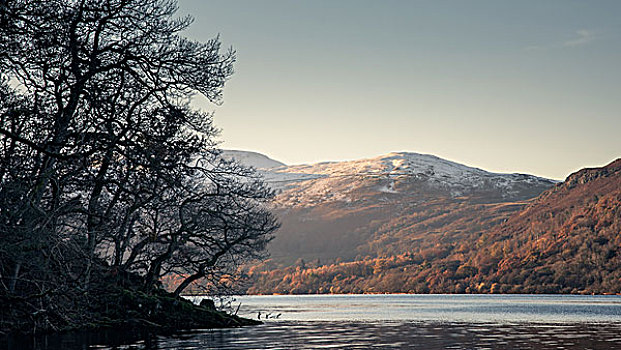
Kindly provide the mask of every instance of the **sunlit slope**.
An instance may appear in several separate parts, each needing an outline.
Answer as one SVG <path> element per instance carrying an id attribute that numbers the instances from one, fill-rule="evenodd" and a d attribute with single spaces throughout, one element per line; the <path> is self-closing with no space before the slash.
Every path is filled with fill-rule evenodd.
<path id="1" fill-rule="evenodd" d="M 518 293 L 616 293 L 620 291 L 620 208 L 621 197 L 620 160 L 599 169 L 586 169 L 573 174 L 563 183 L 521 174 L 496 174 L 430 156 L 411 153 L 393 153 L 375 158 L 344 162 L 329 162 L 309 165 L 285 166 L 261 170 L 280 192 L 273 205 L 283 225 L 269 248 L 272 255 L 270 260 L 249 270 L 254 281 L 248 293 L 349 293 L 372 292 L 461 293 L 513 292 Z"/>
<path id="2" fill-rule="evenodd" d="M 252 270 L 255 281 L 249 293 L 346 293 L 379 292 L 437 293 L 621 293 L 621 159 L 605 167 L 581 170 L 533 199 L 525 201 L 512 201 L 481 195 L 460 196 L 440 195 L 418 196 L 419 201 L 385 202 L 399 209 L 386 211 L 394 215 L 367 220 L 368 225 L 359 227 L 357 239 L 366 243 L 357 245 L 355 239 L 351 242 L 357 253 L 354 257 L 332 260 L 299 260 L 292 265 L 274 260 Z M 296 217 L 289 210 L 286 218 Z M 340 215 L 352 215 L 343 210 Z M 309 230 L 307 236 L 317 235 Z M 311 249 L 302 247 L 299 251 L 307 251 Z"/>
<path id="3" fill-rule="evenodd" d="M 421 235 L 433 236 L 440 232 L 453 230 L 459 236 L 478 233 L 484 227 L 488 227 L 503 216 L 488 213 L 494 205 L 526 200 L 535 196 L 553 185 L 553 181 L 523 174 L 498 174 L 452 162 L 430 155 L 400 152 L 369 159 L 341 162 L 330 162 L 265 169 L 260 169 L 271 184 L 280 191 L 273 205 L 283 225 L 270 246 L 272 263 L 278 266 L 291 264 L 300 259 L 324 262 L 347 261 L 386 254 L 397 254 L 410 251 Z M 518 204 L 502 209 L 502 213 L 519 208 Z"/>

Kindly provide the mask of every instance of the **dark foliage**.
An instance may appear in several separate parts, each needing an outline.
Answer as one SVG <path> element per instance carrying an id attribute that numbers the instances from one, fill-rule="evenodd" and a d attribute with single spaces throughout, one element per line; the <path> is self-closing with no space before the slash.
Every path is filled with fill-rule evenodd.
<path id="1" fill-rule="evenodd" d="M 218 104 L 224 84 L 232 73 L 233 51 L 222 52 L 217 38 L 201 44 L 178 36 L 190 23 L 190 18 L 175 18 L 176 2 L 165 0 L 1 0 L 0 7 L 0 299 L 3 306 L 0 315 L 1 330 L 11 329 L 19 319 L 21 329 L 57 329 L 95 322 L 100 315 L 91 308 L 101 295 L 120 288 L 154 294 L 163 275 L 179 275 L 184 279 L 172 295 L 177 297 L 191 284 L 206 280 L 216 286 L 222 274 L 234 273 L 239 262 L 259 256 L 278 224 L 262 204 L 273 195 L 251 170 L 221 159 L 214 143 L 215 129 L 209 114 L 189 108 L 191 94 L 199 93 Z"/>

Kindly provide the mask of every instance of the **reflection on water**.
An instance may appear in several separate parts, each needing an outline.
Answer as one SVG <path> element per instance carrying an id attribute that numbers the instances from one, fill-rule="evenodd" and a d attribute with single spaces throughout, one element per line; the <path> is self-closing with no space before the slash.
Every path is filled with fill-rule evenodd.
<path id="1" fill-rule="evenodd" d="M 59 349 L 128 349 L 142 350 L 169 349 L 181 350 L 200 349 L 423 349 L 427 350 L 444 349 L 581 349 L 605 350 L 621 348 L 621 324 L 605 324 L 562 325 L 540 324 L 536 325 L 520 324 L 507 325 L 491 324 L 390 322 L 319 322 L 272 322 L 259 326 L 236 329 L 208 330 L 185 332 L 172 336 L 143 335 L 140 339 L 131 340 L 125 336 L 125 346 L 123 340 L 110 335 L 106 338 L 71 336 L 59 337 L 48 337 L 47 342 L 13 344 L 8 347 L 9 350 L 22 349 L 54 350 Z"/>
<path id="2" fill-rule="evenodd" d="M 237 300 L 243 304 L 241 310 L 249 316 L 283 314 L 278 318 L 270 318 L 264 325 L 234 329 L 188 331 L 168 336 L 111 332 L 41 337 L 37 339 L 11 339 L 10 343 L 0 343 L 0 347 L 11 350 L 22 349 L 52 350 L 65 349 L 134 349 L 138 350 L 163 349 L 354 349 L 481 349 L 621 349 L 621 297 L 572 296 L 432 296 L 393 295 L 389 296 L 289 296 L 243 297 Z"/>
<path id="3" fill-rule="evenodd" d="M 524 325 L 511 325 L 459 324 L 455 323 L 431 324 L 376 322 L 304 322 L 290 323 L 286 322 L 266 325 L 247 330 L 223 330 L 197 334 L 185 341 L 184 347 L 174 347 L 181 345 L 175 341 L 159 343 L 161 349 L 322 349 L 326 348 L 343 349 L 526 349 L 610 349 L 621 345 L 620 327 L 542 325 L 535 327 Z"/>

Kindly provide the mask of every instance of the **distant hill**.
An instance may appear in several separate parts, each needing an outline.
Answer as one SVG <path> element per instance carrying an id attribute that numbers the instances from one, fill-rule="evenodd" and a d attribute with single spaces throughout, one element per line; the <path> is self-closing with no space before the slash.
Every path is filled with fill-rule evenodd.
<path id="1" fill-rule="evenodd" d="M 621 159 L 603 168 L 581 170 L 555 186 L 552 181 L 526 175 L 494 174 L 448 162 L 432 156 L 408 154 L 391 154 L 369 160 L 282 168 L 288 171 L 315 175 L 315 179 L 289 184 L 277 199 L 277 209 L 283 222 L 283 229 L 271 245 L 273 259 L 250 270 L 255 283 L 247 290 L 251 293 L 347 293 L 356 292 L 475 293 L 501 292 L 526 293 L 619 293 L 621 289 Z M 427 160 L 427 167 L 419 165 Z"/>
<path id="2" fill-rule="evenodd" d="M 229 160 L 235 159 L 238 162 L 247 166 L 249 166 L 259 170 L 264 169 L 270 169 L 285 166 L 285 164 L 272 159 L 262 154 L 256 152 L 235 150 L 223 150 L 221 155 L 226 159 Z"/>

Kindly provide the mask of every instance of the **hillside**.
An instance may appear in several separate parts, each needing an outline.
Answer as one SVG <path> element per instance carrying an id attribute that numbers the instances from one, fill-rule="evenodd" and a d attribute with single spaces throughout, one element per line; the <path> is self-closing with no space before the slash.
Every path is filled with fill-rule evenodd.
<path id="1" fill-rule="evenodd" d="M 481 279 L 489 283 L 497 283 L 503 288 L 507 286 L 539 284 L 549 291 L 574 292 L 621 293 L 621 158 L 604 167 L 581 170 L 569 176 L 566 181 L 545 192 L 530 205 L 481 240 L 481 249 L 473 256 L 472 263 L 488 276 Z"/>
<path id="2" fill-rule="evenodd" d="M 388 292 L 444 293 L 500 292 L 527 293 L 617 293 L 621 291 L 621 159 L 603 168 L 582 170 L 569 176 L 566 181 L 549 189 L 533 200 L 525 201 L 527 193 L 501 196 L 489 186 L 469 191 L 468 195 L 424 190 L 429 184 L 420 183 L 409 188 L 407 199 L 381 202 L 368 195 L 358 199 L 357 203 L 368 202 L 367 206 L 356 205 L 349 208 L 314 204 L 303 209 L 292 207 L 282 210 L 285 231 L 273 245 L 276 254 L 288 250 L 305 258 L 292 264 L 281 256 L 251 270 L 254 281 L 249 293 L 333 293 Z M 328 259 L 312 260 L 310 251 Z M 339 251 L 345 252 L 342 258 L 330 259 Z"/>
<path id="3" fill-rule="evenodd" d="M 409 252 L 411 244 L 407 240 L 418 239 L 420 235 L 449 231 L 449 236 L 473 234 L 503 218 L 504 213 L 516 210 L 524 204 L 520 201 L 532 198 L 553 185 L 552 181 L 524 174 L 495 174 L 449 161 L 430 155 L 401 152 L 367 159 L 259 169 L 269 183 L 280 191 L 274 202 L 274 208 L 283 225 L 269 247 L 272 258 L 269 266 L 276 267 L 290 265 L 299 259 L 332 262 L 337 260 L 350 261 L 361 258 Z M 493 214 L 497 204 L 502 204 L 500 214 Z"/>
<path id="4" fill-rule="evenodd" d="M 463 259 L 482 235 L 526 206 L 529 200 L 554 185 L 553 181 L 525 174 L 497 174 L 459 164 L 430 155 L 402 152 L 366 159 L 341 162 L 329 162 L 307 165 L 286 166 L 259 154 L 237 151 L 234 158 L 254 166 L 279 193 L 272 206 L 283 226 L 268 247 L 272 258 L 250 271 L 255 283 L 247 290 L 251 293 L 292 293 L 325 292 L 378 291 L 426 291 L 431 287 L 445 289 L 409 277 L 410 282 L 394 278 L 394 272 L 384 273 L 395 267 L 407 270 L 407 266 L 425 266 L 431 262 L 443 262 L 457 254 Z M 335 270 L 334 276 L 308 279 L 305 274 L 315 268 Z M 340 269 L 363 265 L 365 273 L 359 272 L 356 283 L 352 283 L 351 273 Z M 343 288 L 340 278 L 348 280 Z"/>

